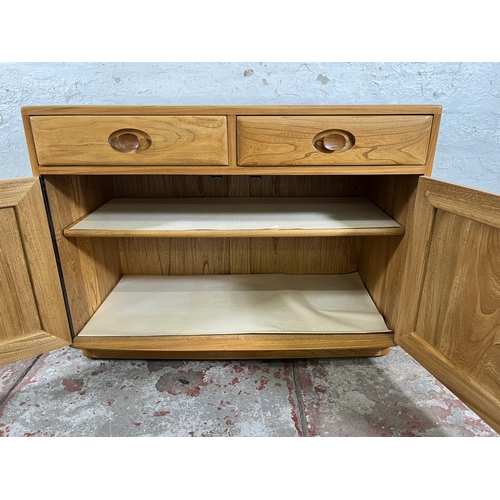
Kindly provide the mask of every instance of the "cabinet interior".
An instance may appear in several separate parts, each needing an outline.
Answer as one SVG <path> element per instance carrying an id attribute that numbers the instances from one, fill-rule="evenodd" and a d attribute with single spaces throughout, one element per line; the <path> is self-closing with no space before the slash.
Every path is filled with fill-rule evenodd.
<path id="1" fill-rule="evenodd" d="M 229 230 L 223 236 L 211 237 L 186 235 L 169 237 L 155 236 L 142 237 L 139 231 L 132 236 L 109 237 L 103 236 L 72 236 L 65 230 L 112 199 L 143 198 L 153 199 L 202 198 L 312 198 L 365 197 L 406 230 L 411 221 L 418 175 L 386 175 L 270 176 L 150 175 L 45 175 L 44 181 L 56 239 L 74 334 L 78 335 L 124 275 L 159 276 L 278 274 L 303 275 L 342 275 L 357 272 L 391 332 L 397 328 L 397 301 L 406 251 L 406 234 L 384 234 L 364 235 L 344 233 L 332 236 L 313 231 L 300 234 L 273 232 L 273 236 L 241 236 Z"/>

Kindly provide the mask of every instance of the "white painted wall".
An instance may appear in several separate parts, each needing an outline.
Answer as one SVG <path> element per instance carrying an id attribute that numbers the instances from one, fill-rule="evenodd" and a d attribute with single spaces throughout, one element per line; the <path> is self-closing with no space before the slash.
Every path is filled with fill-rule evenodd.
<path id="1" fill-rule="evenodd" d="M 433 177 L 500 193 L 500 63 L 195 63 L 0 63 L 0 178 L 25 177 L 31 174 L 19 108 L 27 105 L 129 104 L 183 105 L 224 104 L 232 105 L 301 104 L 321 105 L 348 104 L 442 104 L 443 115 L 434 168 Z"/>

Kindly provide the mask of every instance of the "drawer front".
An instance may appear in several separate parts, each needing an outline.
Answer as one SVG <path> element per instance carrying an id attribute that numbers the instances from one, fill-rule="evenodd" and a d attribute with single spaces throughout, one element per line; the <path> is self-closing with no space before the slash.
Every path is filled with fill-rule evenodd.
<path id="1" fill-rule="evenodd" d="M 243 166 L 312 165 L 425 165 L 433 116 L 423 115 L 393 115 L 373 116 L 240 116 L 237 121 L 238 139 L 238 165 Z"/>
<path id="2" fill-rule="evenodd" d="M 38 163 L 45 166 L 55 165 L 115 165 L 119 166 L 152 165 L 228 165 L 227 125 L 226 116 L 66 116 L 31 116 L 31 122 Z"/>

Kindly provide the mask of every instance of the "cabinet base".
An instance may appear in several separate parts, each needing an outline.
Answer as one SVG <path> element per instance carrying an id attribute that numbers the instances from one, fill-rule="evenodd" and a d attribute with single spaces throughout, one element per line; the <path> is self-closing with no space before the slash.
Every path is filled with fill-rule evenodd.
<path id="1" fill-rule="evenodd" d="M 191 359 L 220 360 L 251 359 L 275 359 L 382 356 L 388 354 L 389 348 L 395 346 L 393 333 L 373 333 L 371 334 L 341 334 L 337 335 L 319 334 L 266 334 L 230 335 L 170 336 L 144 337 L 76 337 L 71 347 L 81 349 L 86 357 L 95 358 L 150 359 Z"/>
<path id="2" fill-rule="evenodd" d="M 285 353 L 282 351 L 261 351 L 241 353 L 237 351 L 233 352 L 172 352 L 150 351 L 126 351 L 120 350 L 82 349 L 82 353 L 86 357 L 94 359 L 180 359 L 203 360 L 226 360 L 249 359 L 271 359 L 316 358 L 351 357 L 376 357 L 388 355 L 391 348 L 379 349 L 351 349 L 331 350 L 309 351 L 289 351 Z"/>

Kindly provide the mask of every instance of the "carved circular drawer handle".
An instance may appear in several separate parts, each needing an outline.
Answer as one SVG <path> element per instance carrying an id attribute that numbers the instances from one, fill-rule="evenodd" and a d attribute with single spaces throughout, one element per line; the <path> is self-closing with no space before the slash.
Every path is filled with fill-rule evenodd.
<path id="1" fill-rule="evenodd" d="M 108 137 L 108 142 L 112 148 L 120 152 L 125 153 L 139 152 L 147 150 L 152 145 L 152 141 L 149 135 L 142 131 L 133 129 L 122 129 L 114 132 Z"/>
<path id="2" fill-rule="evenodd" d="M 341 153 L 349 150 L 355 145 L 355 138 L 351 133 L 343 130 L 331 129 L 318 133 L 313 140 L 313 145 L 316 150 L 321 152 L 330 154 L 333 153 Z"/>

